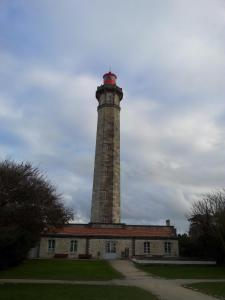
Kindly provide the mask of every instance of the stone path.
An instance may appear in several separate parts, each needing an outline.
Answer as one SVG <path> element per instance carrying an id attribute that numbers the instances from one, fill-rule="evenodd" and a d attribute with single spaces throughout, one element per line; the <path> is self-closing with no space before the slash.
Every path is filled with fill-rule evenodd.
<path id="1" fill-rule="evenodd" d="M 168 280 L 160 278 L 156 278 L 151 276 L 145 272 L 137 269 L 133 263 L 129 261 L 122 261 L 114 260 L 116 261 L 111 261 L 111 265 L 117 270 L 125 276 L 124 285 L 136 286 L 151 292 L 156 295 L 162 300 L 214 300 L 218 298 L 216 298 L 199 293 L 192 290 L 187 289 L 181 286 L 181 284 L 195 282 L 197 281 L 193 280 Z M 202 282 L 206 280 L 200 280 L 196 282 L 202 281 Z"/>
<path id="2" fill-rule="evenodd" d="M 0 283 L 31 283 L 54 284 L 68 284 L 101 285 L 110 285 L 135 286 L 151 292 L 159 297 L 160 300 L 214 300 L 219 299 L 213 297 L 202 294 L 185 288 L 180 285 L 197 282 L 207 282 L 220 281 L 225 282 L 225 279 L 212 280 L 190 279 L 180 279 L 170 280 L 159 278 L 153 277 L 148 274 L 147 273 L 136 268 L 134 264 L 130 261 L 120 260 L 114 260 L 110 262 L 113 267 L 126 277 L 123 279 L 117 279 L 105 281 L 89 281 L 55 280 L 33 279 L 0 279 Z"/>

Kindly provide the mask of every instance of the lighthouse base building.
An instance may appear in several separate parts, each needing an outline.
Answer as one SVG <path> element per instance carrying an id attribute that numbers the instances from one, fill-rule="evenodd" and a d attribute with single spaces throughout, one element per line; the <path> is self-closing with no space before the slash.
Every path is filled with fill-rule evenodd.
<path id="1" fill-rule="evenodd" d="M 90 258 L 109 259 L 132 258 L 136 257 L 139 258 L 147 257 L 152 258 L 173 257 L 177 257 L 179 254 L 177 237 L 175 228 L 168 224 L 164 226 L 138 225 L 114 224 L 72 224 L 64 226 L 63 228 L 50 228 L 42 237 L 39 249 L 39 257 L 44 258 L 52 258 L 56 257 L 69 258 Z"/>
<path id="2" fill-rule="evenodd" d="M 59 228 L 49 227 L 43 234 L 38 248 L 34 249 L 30 252 L 31 257 L 52 258 L 56 257 L 109 259 L 139 257 L 149 257 L 153 258 L 172 257 L 177 257 L 179 253 L 176 229 L 171 225 L 168 219 L 165 225 L 158 226 L 152 225 L 127 225 L 120 222 L 120 108 L 120 103 L 123 97 L 123 89 L 116 85 L 116 75 L 110 72 L 103 76 L 103 84 L 97 88 L 96 95 L 98 102 L 98 120 L 96 140 L 95 163 L 93 185 L 91 215 L 91 219 L 89 224 L 69 224 Z"/>

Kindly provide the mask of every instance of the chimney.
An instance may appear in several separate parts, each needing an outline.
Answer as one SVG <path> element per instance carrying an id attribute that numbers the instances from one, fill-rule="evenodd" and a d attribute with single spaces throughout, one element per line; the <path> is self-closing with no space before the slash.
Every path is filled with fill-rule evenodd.
<path id="1" fill-rule="evenodd" d="M 168 218 L 166 221 L 166 226 L 172 226 L 170 224 L 170 220 Z"/>

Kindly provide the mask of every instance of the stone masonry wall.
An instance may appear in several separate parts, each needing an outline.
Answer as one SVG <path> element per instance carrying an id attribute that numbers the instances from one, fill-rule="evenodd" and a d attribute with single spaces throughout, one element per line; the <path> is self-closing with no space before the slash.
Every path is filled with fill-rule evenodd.
<path id="1" fill-rule="evenodd" d="M 93 188 L 92 201 L 91 222 L 96 223 L 120 223 L 120 120 L 119 95 L 106 92 L 106 93 L 100 95 L 98 113 L 98 119 L 96 143 L 95 162 Z"/>
<path id="2" fill-rule="evenodd" d="M 116 251 L 114 259 L 115 258 L 120 258 L 124 255 L 125 249 L 126 248 L 130 249 L 129 252 L 131 256 L 131 251 L 132 243 L 131 239 L 112 239 L 91 239 L 90 242 L 89 253 L 92 254 L 93 257 L 97 257 L 102 259 L 107 258 L 106 253 L 106 242 L 109 241 L 115 241 L 116 245 Z"/>
<path id="3" fill-rule="evenodd" d="M 68 258 L 78 258 L 78 254 L 85 254 L 87 249 L 86 248 L 87 238 L 75 238 L 77 237 L 65 238 L 44 237 L 41 239 L 39 256 L 42 258 L 53 258 L 55 254 L 68 254 Z M 135 256 L 155 257 L 153 256 L 175 257 L 179 256 L 178 244 L 178 240 L 162 240 L 140 239 L 135 239 Z M 129 253 L 129 257 L 131 257 L 133 253 L 132 250 L 133 243 L 132 238 L 126 239 L 90 238 L 89 241 L 88 251 L 92 256 L 94 258 L 98 258 L 102 259 L 107 258 L 106 251 L 106 241 L 114 241 L 116 245 L 116 252 L 113 258 L 119 258 L 123 257 L 126 247 Z M 48 239 L 55 239 L 55 248 L 54 252 L 48 252 Z M 70 253 L 70 240 L 77 240 L 77 251 L 74 253 Z M 166 255 L 164 247 L 165 242 L 171 242 L 171 253 Z M 144 253 L 144 242 L 150 241 L 150 254 Z"/>
<path id="4" fill-rule="evenodd" d="M 53 258 L 55 254 L 68 254 L 69 259 L 70 258 L 77 258 L 79 253 L 80 254 L 85 254 L 86 248 L 86 239 L 82 238 L 63 238 L 47 237 L 43 237 L 41 240 L 40 246 L 39 255 L 41 258 Z M 77 251 L 74 253 L 70 253 L 70 244 L 71 240 L 77 240 Z M 55 240 L 55 249 L 53 252 L 49 252 L 48 249 L 48 240 Z"/>
<path id="5" fill-rule="evenodd" d="M 176 240 L 153 240 L 149 239 L 149 240 L 144 239 L 142 240 L 139 239 L 135 241 L 135 255 L 140 256 L 150 256 L 148 257 L 157 256 L 166 256 L 177 257 L 179 254 L 178 245 L 178 241 Z M 145 241 L 149 241 L 150 243 L 150 254 L 144 253 L 144 249 L 143 245 Z M 165 247 L 164 249 L 165 242 L 170 242 L 171 244 L 171 253 L 169 254 L 165 253 Z"/>

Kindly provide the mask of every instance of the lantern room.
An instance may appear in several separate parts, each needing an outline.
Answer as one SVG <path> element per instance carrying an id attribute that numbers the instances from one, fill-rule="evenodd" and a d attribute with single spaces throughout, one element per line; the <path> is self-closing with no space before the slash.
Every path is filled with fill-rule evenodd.
<path id="1" fill-rule="evenodd" d="M 116 81 L 117 77 L 116 75 L 110 72 L 107 73 L 103 75 L 104 84 L 111 85 L 116 85 Z"/>

